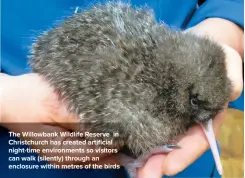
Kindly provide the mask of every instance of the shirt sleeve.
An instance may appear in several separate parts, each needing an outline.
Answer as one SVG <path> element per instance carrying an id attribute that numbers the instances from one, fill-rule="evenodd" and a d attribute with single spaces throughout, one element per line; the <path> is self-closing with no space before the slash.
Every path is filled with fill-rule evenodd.
<path id="1" fill-rule="evenodd" d="M 241 27 L 244 28 L 244 0 L 207 0 L 199 6 L 190 21 L 188 25 L 188 28 L 193 26 L 208 18 L 220 18 L 225 19 L 231 21 L 235 23 Z"/>

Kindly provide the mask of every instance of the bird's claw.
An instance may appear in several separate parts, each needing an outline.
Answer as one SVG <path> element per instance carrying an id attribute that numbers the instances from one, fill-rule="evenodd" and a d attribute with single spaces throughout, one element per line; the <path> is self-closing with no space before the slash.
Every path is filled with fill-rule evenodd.
<path id="1" fill-rule="evenodd" d="M 150 152 L 151 155 L 154 154 L 169 153 L 175 149 L 180 149 L 181 147 L 179 145 L 175 144 L 168 144 L 166 145 L 157 147 L 151 151 Z"/>
<path id="2" fill-rule="evenodd" d="M 180 149 L 181 147 L 179 145 L 175 144 L 169 144 L 165 146 L 171 149 Z"/>

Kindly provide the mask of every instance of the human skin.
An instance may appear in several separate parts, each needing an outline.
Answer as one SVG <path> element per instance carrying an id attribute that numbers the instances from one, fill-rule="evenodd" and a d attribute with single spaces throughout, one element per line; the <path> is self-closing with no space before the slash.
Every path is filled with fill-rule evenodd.
<path id="1" fill-rule="evenodd" d="M 0 76 L 0 88 L 2 88 L 1 107 L 1 117 L 0 124 L 4 125 L 10 130 L 16 132 L 24 131 L 22 127 L 6 123 L 20 123 L 27 122 L 31 123 L 35 122 L 41 124 L 43 129 L 55 131 L 60 131 L 77 130 L 73 126 L 78 124 L 67 125 L 66 123 L 77 123 L 78 121 L 75 116 L 73 116 L 68 113 L 64 104 L 60 103 L 53 88 L 49 86 L 48 82 L 43 80 L 41 77 L 36 74 L 28 74 L 14 77 L 10 76 Z M 190 129 L 186 135 L 181 137 L 178 144 L 183 148 L 181 149 L 175 150 L 167 155 L 162 154 L 153 156 L 149 159 L 143 168 L 139 169 L 138 173 L 138 177 L 142 178 L 149 177 L 158 178 L 165 174 L 169 175 L 173 175 L 181 171 L 193 162 L 207 150 L 209 146 L 205 136 L 200 126 L 196 126 Z M 211 37 L 219 43 L 228 46 L 224 46 L 227 56 L 226 60 L 228 65 L 228 75 L 234 86 L 234 88 L 231 100 L 234 100 L 239 97 L 242 91 L 242 87 L 243 83 L 242 78 L 242 60 L 241 55 L 243 51 L 243 30 L 239 27 L 231 22 L 221 19 L 214 18 L 216 19 L 207 19 L 188 31 L 200 35 L 206 34 Z M 217 132 L 224 120 L 225 112 L 217 116 L 214 122 L 215 132 Z M 117 159 L 111 155 L 103 155 L 101 158 L 101 163 L 110 161 L 110 163 L 118 163 Z M 221 28 L 230 29 L 224 32 Z M 73 138 L 61 138 L 69 140 Z M 28 138 L 32 140 L 36 138 Z"/>

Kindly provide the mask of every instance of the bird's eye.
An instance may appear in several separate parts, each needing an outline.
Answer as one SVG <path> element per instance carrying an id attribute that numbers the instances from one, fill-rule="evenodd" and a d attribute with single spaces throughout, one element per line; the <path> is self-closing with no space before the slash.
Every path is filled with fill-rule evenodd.
<path id="1" fill-rule="evenodd" d="M 199 100 L 195 97 L 194 97 L 192 98 L 191 98 L 190 102 L 192 107 L 196 109 L 197 108 L 199 104 Z"/>

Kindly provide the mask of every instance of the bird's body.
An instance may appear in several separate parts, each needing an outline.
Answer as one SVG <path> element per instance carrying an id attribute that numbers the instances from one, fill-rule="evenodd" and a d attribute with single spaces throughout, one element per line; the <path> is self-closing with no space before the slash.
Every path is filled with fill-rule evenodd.
<path id="1" fill-rule="evenodd" d="M 227 77 L 225 62 L 225 55 L 221 47 L 217 45 L 209 39 L 197 37 L 190 34 L 172 30 L 162 24 L 156 23 L 153 13 L 147 8 L 132 8 L 129 4 L 108 3 L 104 5 L 98 5 L 90 9 L 74 15 L 66 20 L 59 26 L 44 33 L 34 45 L 30 62 L 34 72 L 41 74 L 50 81 L 53 86 L 61 91 L 61 97 L 69 103 L 70 111 L 80 116 L 81 123 L 86 123 L 86 130 L 93 132 L 100 132 L 119 133 L 120 137 L 113 142 L 121 146 L 126 145 L 136 156 L 157 146 L 166 145 L 178 135 L 185 132 L 196 123 L 203 123 L 215 117 L 223 108 L 229 97 L 231 89 L 230 82 Z"/>

